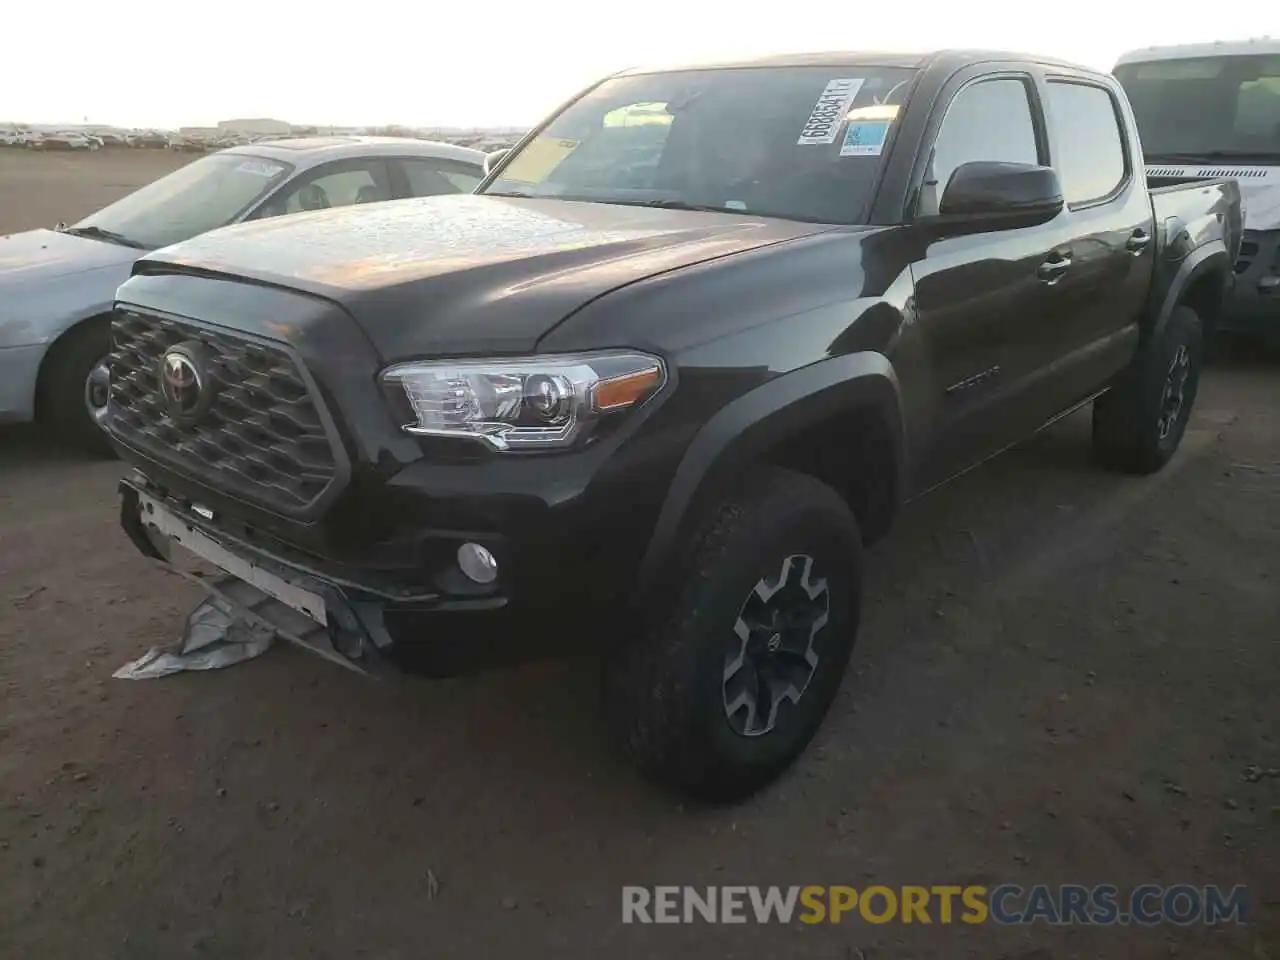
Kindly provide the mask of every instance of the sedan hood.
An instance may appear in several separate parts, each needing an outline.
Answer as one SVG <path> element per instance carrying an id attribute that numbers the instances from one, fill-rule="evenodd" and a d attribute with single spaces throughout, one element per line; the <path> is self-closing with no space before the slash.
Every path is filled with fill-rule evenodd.
<path id="1" fill-rule="evenodd" d="M 220 274 L 302 291 L 339 303 L 353 316 L 386 360 L 450 353 L 525 351 L 574 311 L 613 289 L 667 271 L 828 230 L 826 226 L 732 214 L 679 211 L 598 203 L 457 195 L 349 207 L 227 227 L 148 255 L 135 269 L 135 273 L 182 272 Z"/>
<path id="2" fill-rule="evenodd" d="M 0 236 L 0 283 L 7 287 L 14 282 L 20 283 L 61 278 L 109 266 L 127 264 L 139 256 L 140 250 L 114 243 L 81 237 L 46 229 L 39 229 Z"/>

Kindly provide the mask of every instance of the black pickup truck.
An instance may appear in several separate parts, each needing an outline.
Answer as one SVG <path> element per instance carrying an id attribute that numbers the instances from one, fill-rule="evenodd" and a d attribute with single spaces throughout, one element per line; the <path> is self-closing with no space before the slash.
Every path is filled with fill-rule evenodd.
<path id="1" fill-rule="evenodd" d="M 1209 181 L 1149 194 L 1127 99 L 1109 75 L 1037 57 L 952 51 L 931 56 L 823 54 L 611 76 L 574 98 L 499 161 L 475 194 L 354 207 L 231 227 L 143 257 L 117 295 L 107 429 L 133 470 L 121 486 L 123 526 L 142 551 L 159 558 L 176 541 L 308 618 L 327 654 L 373 672 L 467 651 L 492 633 L 533 653 L 580 634 L 603 647 L 603 711 L 636 764 L 657 780 L 706 799 L 737 799 L 768 783 L 805 749 L 839 687 L 859 623 L 863 546 L 883 536 L 900 506 L 1090 401 L 1099 461 L 1136 474 L 1158 470 L 1178 447 L 1195 398 L 1206 334 L 1215 324 L 1242 233 L 1236 183 Z"/>

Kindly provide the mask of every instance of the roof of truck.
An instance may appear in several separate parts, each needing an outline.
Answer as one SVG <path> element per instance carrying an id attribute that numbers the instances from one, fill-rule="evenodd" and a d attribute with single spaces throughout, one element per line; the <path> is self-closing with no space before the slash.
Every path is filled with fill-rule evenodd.
<path id="1" fill-rule="evenodd" d="M 664 64 L 633 68 L 623 72 L 629 74 L 665 72 L 678 70 L 789 67 L 839 67 L 872 66 L 920 69 L 937 62 L 951 62 L 954 66 L 989 61 L 1015 61 L 1054 65 L 1097 73 L 1093 68 L 1052 57 L 1009 51 L 945 49 L 930 52 L 856 51 L 803 52 L 775 54 L 742 60 Z"/>
<path id="2" fill-rule="evenodd" d="M 1118 59 L 1117 66 L 1132 63 L 1214 57 L 1260 55 L 1280 55 L 1280 39 L 1265 36 L 1258 38 L 1236 41 L 1217 41 L 1205 43 L 1163 46 L 1154 46 L 1126 52 Z"/>

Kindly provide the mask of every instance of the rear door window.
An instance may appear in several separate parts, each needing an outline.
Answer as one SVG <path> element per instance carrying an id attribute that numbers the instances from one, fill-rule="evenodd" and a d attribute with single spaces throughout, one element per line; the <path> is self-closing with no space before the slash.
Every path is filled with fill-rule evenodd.
<path id="1" fill-rule="evenodd" d="M 1128 172 L 1122 129 L 1114 98 L 1107 89 L 1093 84 L 1062 80 L 1049 80 L 1048 106 L 1051 122 L 1056 133 L 1054 165 L 1062 181 L 1065 198 L 1069 205 L 1076 206 L 1101 201 L 1115 194 L 1127 180 Z"/>

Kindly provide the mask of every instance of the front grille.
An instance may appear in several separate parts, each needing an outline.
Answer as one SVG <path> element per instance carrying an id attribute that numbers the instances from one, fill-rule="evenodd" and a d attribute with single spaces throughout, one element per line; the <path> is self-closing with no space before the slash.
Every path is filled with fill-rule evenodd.
<path id="1" fill-rule="evenodd" d="M 339 460 L 316 403 L 298 365 L 287 351 L 270 343 L 149 314 L 117 310 L 112 327 L 109 429 L 127 444 L 156 461 L 213 488 L 277 512 L 302 514 L 331 488 L 340 474 Z M 201 345 L 215 389 L 213 401 L 191 423 L 174 414 L 161 388 L 161 361 L 167 349 L 180 343 Z"/>

